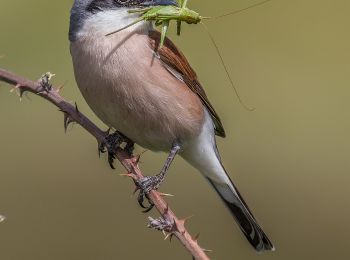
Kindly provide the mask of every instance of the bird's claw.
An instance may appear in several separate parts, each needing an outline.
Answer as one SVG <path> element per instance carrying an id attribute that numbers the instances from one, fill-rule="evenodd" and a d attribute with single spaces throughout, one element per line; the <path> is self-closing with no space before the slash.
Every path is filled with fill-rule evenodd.
<path id="1" fill-rule="evenodd" d="M 150 199 L 148 195 L 149 194 L 147 194 L 142 191 L 140 191 L 138 197 L 138 199 L 137 199 L 140 206 L 144 209 L 146 209 L 141 212 L 146 213 L 152 210 L 155 205 L 154 204 Z M 149 206 L 145 206 L 144 203 L 145 197 L 148 200 Z"/>
<path id="2" fill-rule="evenodd" d="M 115 169 L 114 165 L 113 164 L 115 159 L 116 159 L 115 155 L 115 151 L 122 143 L 126 143 L 124 150 L 131 156 L 134 148 L 134 143 L 128 138 L 122 134 L 117 131 L 115 133 L 107 135 L 104 141 L 104 142 L 99 145 L 99 153 L 103 153 L 107 152 L 108 154 L 108 162 L 111 168 Z"/>
<path id="3" fill-rule="evenodd" d="M 164 180 L 164 175 L 165 174 L 161 173 L 160 174 L 153 176 L 147 176 L 135 182 L 137 186 L 140 191 L 138 197 L 138 202 L 141 207 L 145 209 L 144 213 L 146 213 L 153 209 L 154 205 L 154 204 L 150 199 L 148 195 L 153 190 L 157 190 L 160 186 L 161 184 Z M 148 201 L 149 205 L 147 208 L 144 204 L 145 197 Z"/>

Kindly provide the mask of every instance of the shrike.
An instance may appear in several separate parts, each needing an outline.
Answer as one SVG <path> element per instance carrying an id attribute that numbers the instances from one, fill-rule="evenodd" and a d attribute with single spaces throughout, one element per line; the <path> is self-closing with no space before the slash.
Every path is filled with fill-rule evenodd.
<path id="1" fill-rule="evenodd" d="M 138 19 L 136 14 L 130 14 L 128 10 L 140 7 L 162 5 L 177 5 L 176 0 L 75 0 L 71 12 L 69 39 L 76 81 L 86 101 L 99 118 L 110 127 L 116 129 L 121 137 L 126 138 L 150 150 L 171 152 L 160 174 L 145 179 L 140 184 L 145 193 L 158 188 L 176 154 L 178 154 L 200 171 L 218 193 L 233 215 L 243 233 L 253 247 L 258 251 L 273 250 L 274 247 L 257 222 L 224 168 L 216 144 L 215 135 L 225 138 L 225 132 L 219 117 L 210 103 L 195 73 L 182 53 L 170 40 L 166 39 L 163 47 L 159 49 L 160 33 L 155 30 L 151 22 L 143 22 L 110 36 L 105 35 Z"/>

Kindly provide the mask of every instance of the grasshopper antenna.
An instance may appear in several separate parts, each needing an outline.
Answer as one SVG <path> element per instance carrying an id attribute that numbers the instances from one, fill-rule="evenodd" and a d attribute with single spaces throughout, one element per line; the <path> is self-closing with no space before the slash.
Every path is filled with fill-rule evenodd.
<path id="1" fill-rule="evenodd" d="M 207 33 L 210 39 L 218 54 L 222 64 L 224 68 L 228 79 L 237 97 L 239 102 L 246 110 L 250 111 L 254 111 L 256 109 L 246 105 L 242 99 L 231 77 L 227 67 L 224 61 L 223 57 L 220 52 L 219 48 L 213 36 L 210 32 L 206 25 L 202 22 L 201 23 L 203 27 Z"/>
<path id="2" fill-rule="evenodd" d="M 117 33 L 126 29 L 144 20 L 143 17 L 142 17 L 127 25 L 119 29 L 109 33 L 104 36 L 109 36 L 113 34 Z"/>
<path id="3" fill-rule="evenodd" d="M 237 10 L 221 15 L 214 17 L 206 17 L 203 19 L 218 19 L 228 16 L 237 14 L 248 10 L 255 7 L 266 4 L 267 3 L 272 1 L 274 0 L 266 0 L 255 4 L 242 9 Z"/>

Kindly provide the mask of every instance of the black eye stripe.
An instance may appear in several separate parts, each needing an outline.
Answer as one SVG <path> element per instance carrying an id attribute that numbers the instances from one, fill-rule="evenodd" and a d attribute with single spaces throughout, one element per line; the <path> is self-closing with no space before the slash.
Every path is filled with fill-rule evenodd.
<path id="1" fill-rule="evenodd" d="M 86 11 L 93 13 L 99 12 L 103 10 L 106 10 L 121 7 L 144 7 L 158 5 L 172 5 L 177 6 L 177 1 L 175 0 L 94 0 L 86 7 Z"/>
<path id="2" fill-rule="evenodd" d="M 101 11 L 104 9 L 109 9 L 117 7 L 125 7 L 140 6 L 142 3 L 147 2 L 149 1 L 147 0 L 94 0 L 87 6 L 86 10 L 93 13 Z"/>

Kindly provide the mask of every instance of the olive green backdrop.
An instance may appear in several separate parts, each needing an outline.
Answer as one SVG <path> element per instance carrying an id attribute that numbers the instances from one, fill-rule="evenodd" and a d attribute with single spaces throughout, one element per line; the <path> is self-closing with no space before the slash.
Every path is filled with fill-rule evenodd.
<path id="1" fill-rule="evenodd" d="M 349 188 L 350 116 L 349 92 L 350 70 L 350 0 L 276 0 L 240 14 L 207 23 L 219 46 L 242 97 L 250 105 L 256 107 L 256 111 L 248 112 L 239 105 L 228 82 L 218 56 L 201 26 L 185 26 L 181 37 L 170 35 L 189 58 L 223 120 L 228 135 L 226 139 L 219 139 L 219 146 L 225 165 L 261 224 L 276 246 L 277 252 L 258 255 L 249 246 L 230 215 L 216 195 L 196 171 L 179 158 L 175 162 L 164 185 L 160 190 L 177 195 L 169 200 L 179 216 L 195 215 L 188 225 L 193 234 L 201 232 L 200 244 L 215 251 L 210 254 L 213 259 L 278 260 L 301 259 L 350 259 L 349 222 L 350 217 Z M 120 166 L 114 171 L 110 170 L 104 156 L 99 160 L 95 141 L 77 125 L 64 134 L 62 115 L 51 105 L 32 95 L 20 102 L 4 83 L 0 85 L 0 213 L 8 218 L 0 224 L 0 260 L 35 260 L 190 259 L 178 242 L 164 242 L 161 234 L 146 228 L 146 216 L 158 216 L 155 212 L 143 215 L 131 194 L 132 188 L 130 181 L 117 175 L 124 172 Z M 28 1 L 0 0 L 0 55 L 0 66 L 33 79 L 48 71 L 56 73 L 55 84 L 67 82 L 62 94 L 69 100 L 77 101 L 81 110 L 98 122 L 83 100 L 74 81 L 67 37 L 71 0 L 57 1 L 32 0 Z M 253 0 L 198 1 L 192 0 L 189 6 L 205 15 L 212 16 L 245 7 L 257 2 Z M 166 155 L 147 152 L 142 158 L 142 168 L 148 174 L 157 174 Z"/>

